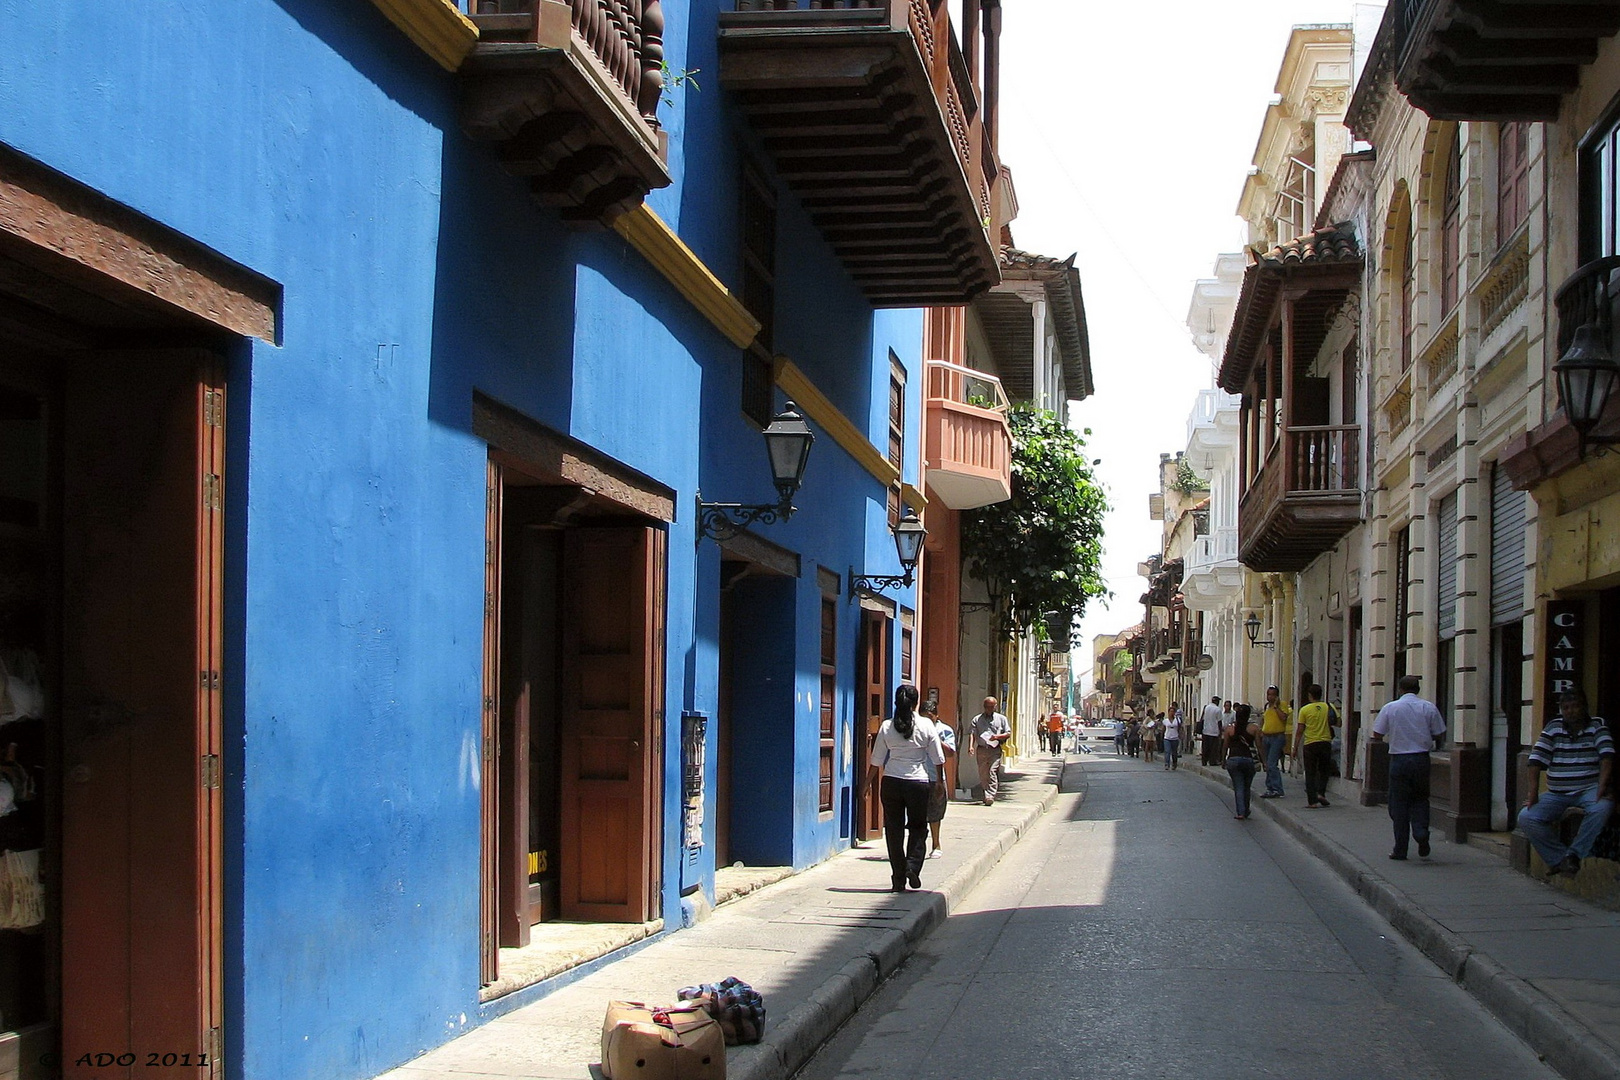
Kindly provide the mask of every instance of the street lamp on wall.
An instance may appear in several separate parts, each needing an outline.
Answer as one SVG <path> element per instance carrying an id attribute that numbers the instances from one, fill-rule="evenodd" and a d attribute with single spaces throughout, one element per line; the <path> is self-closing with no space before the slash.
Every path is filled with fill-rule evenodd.
<path id="1" fill-rule="evenodd" d="M 1272 640 L 1259 640 L 1259 634 L 1261 627 L 1261 621 L 1257 613 L 1251 610 L 1243 623 L 1251 647 L 1274 648 L 1276 643 Z"/>
<path id="2" fill-rule="evenodd" d="M 763 432 L 772 476 L 779 498 L 776 504 L 751 504 L 703 502 L 699 493 L 697 505 L 700 538 L 705 536 L 717 540 L 730 539 L 753 524 L 767 525 L 788 520 L 795 511 L 791 501 L 801 485 L 814 435 L 790 399 Z"/>
<path id="3" fill-rule="evenodd" d="M 926 535 L 926 530 L 912 508 L 907 507 L 901 520 L 894 530 L 894 537 L 898 558 L 904 572 L 900 575 L 856 575 L 852 566 L 850 570 L 850 599 L 863 595 L 875 595 L 884 590 L 906 588 L 912 585 Z"/>
<path id="4" fill-rule="evenodd" d="M 1561 406 L 1577 434 L 1579 458 L 1585 458 L 1587 445 L 1607 446 L 1620 443 L 1620 435 L 1595 436 L 1591 433 L 1600 421 L 1620 381 L 1620 369 L 1606 343 L 1607 333 L 1604 327 L 1587 321 L 1577 328 L 1568 348 L 1552 369 L 1557 380 Z"/>

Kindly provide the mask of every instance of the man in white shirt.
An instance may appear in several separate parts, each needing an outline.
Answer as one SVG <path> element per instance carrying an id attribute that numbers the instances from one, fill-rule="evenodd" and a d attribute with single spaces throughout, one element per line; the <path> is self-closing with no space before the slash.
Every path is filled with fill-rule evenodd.
<path id="1" fill-rule="evenodd" d="M 969 739 L 973 749 L 983 791 L 983 804 L 988 806 L 994 803 L 999 787 L 1003 743 L 1011 739 L 1011 729 L 1007 717 L 997 711 L 999 703 L 995 697 L 985 697 L 980 714 L 974 717 L 970 724 Z"/>
<path id="2" fill-rule="evenodd" d="M 1427 858 L 1430 853 L 1430 761 L 1429 752 L 1438 746 L 1446 731 L 1445 721 L 1434 705 L 1418 697 L 1421 682 L 1415 674 L 1402 677 L 1398 685 L 1401 696 L 1383 707 L 1374 722 L 1372 740 L 1387 740 L 1390 749 L 1388 809 L 1394 828 L 1394 847 L 1388 857 L 1402 862 L 1407 858 L 1408 836 L 1416 840 L 1419 857 Z"/>
<path id="3" fill-rule="evenodd" d="M 1219 766 L 1219 743 L 1225 717 L 1221 705 L 1221 698 L 1217 695 L 1202 709 L 1200 720 L 1201 750 L 1201 764 L 1208 766 Z"/>

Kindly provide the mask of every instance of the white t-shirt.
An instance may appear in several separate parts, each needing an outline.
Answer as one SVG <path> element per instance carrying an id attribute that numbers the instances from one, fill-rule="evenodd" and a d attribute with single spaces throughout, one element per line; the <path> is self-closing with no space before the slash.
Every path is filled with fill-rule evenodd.
<path id="1" fill-rule="evenodd" d="M 1203 708 L 1201 718 L 1202 734 L 1212 736 L 1220 736 L 1224 721 L 1225 714 L 1220 706 L 1210 702 Z"/>
<path id="2" fill-rule="evenodd" d="M 1162 737 L 1166 740 L 1179 740 L 1182 732 L 1182 721 L 1179 716 L 1167 717 L 1163 724 L 1163 730 Z"/>
<path id="3" fill-rule="evenodd" d="M 884 721 L 875 738 L 871 756 L 872 765 L 882 768 L 883 775 L 903 780 L 931 781 L 930 764 L 937 766 L 944 763 L 944 754 L 935 724 L 924 717 L 916 716 L 910 738 L 903 737 L 894 728 L 892 719 Z"/>

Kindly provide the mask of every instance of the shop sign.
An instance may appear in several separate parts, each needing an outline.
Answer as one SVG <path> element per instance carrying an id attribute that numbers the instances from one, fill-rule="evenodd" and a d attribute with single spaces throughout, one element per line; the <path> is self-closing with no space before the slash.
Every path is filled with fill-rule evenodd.
<path id="1" fill-rule="evenodd" d="M 1583 673 L 1585 618 L 1585 602 L 1577 601 L 1549 601 L 1547 608 L 1547 634 L 1544 654 L 1547 659 L 1545 683 L 1546 716 L 1550 718 L 1559 715 L 1558 698 L 1561 693 L 1582 687 Z"/>

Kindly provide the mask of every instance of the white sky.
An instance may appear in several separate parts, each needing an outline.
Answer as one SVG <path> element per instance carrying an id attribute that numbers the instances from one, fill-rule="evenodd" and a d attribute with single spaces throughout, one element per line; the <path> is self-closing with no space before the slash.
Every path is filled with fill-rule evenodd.
<path id="1" fill-rule="evenodd" d="M 1107 518 L 1104 567 L 1114 599 L 1092 604 L 1082 621 L 1083 647 L 1075 652 L 1076 667 L 1089 667 L 1092 636 L 1117 631 L 1141 620 L 1139 562 L 1159 549 L 1161 525 L 1148 517 L 1148 494 L 1157 491 L 1158 454 L 1186 448 L 1186 420 L 1198 390 L 1212 385 L 1210 364 L 1192 343 L 1184 323 L 1195 280 L 1211 275 L 1217 253 L 1241 250 L 1245 235 L 1235 210 L 1291 29 L 1296 23 L 1351 22 L 1353 0 L 1157 0 L 1117 3 L 1090 0 L 1004 0 L 1000 150 L 1013 172 L 1021 210 L 1012 232 L 1019 248 L 1061 258 L 1077 251 L 1087 312 L 1096 393 L 1072 412 L 1074 426 L 1091 428 L 1090 450 L 1114 508 Z"/>

